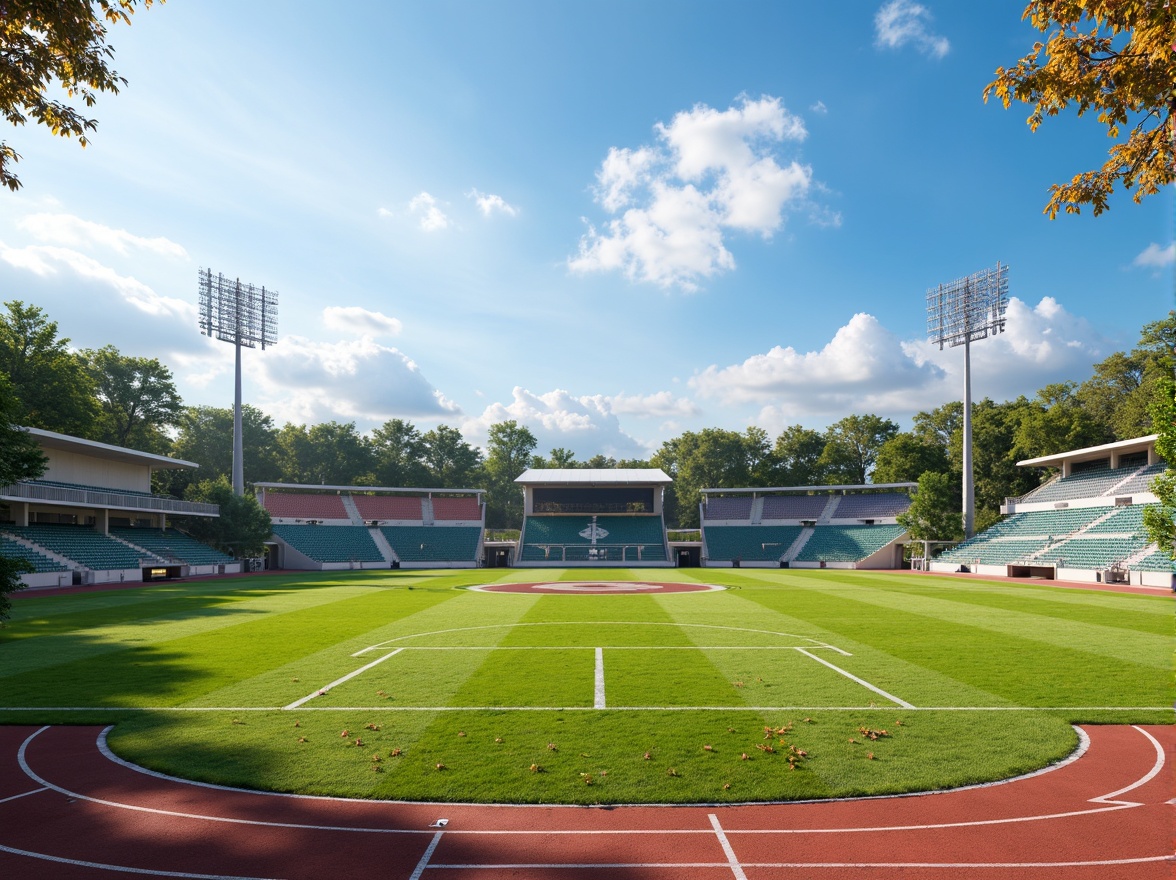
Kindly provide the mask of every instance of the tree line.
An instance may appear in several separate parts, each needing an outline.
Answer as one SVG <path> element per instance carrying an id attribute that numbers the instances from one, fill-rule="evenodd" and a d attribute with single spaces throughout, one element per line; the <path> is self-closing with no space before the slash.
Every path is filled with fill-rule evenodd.
<path id="1" fill-rule="evenodd" d="M 409 421 L 394 417 L 365 435 L 352 423 L 278 424 L 254 406 L 243 407 L 244 474 L 247 482 L 486 490 L 488 527 L 519 528 L 522 518 L 522 495 L 514 481 L 527 467 L 658 467 L 675 480 L 666 495 L 666 520 L 669 527 L 698 527 L 701 489 L 926 481 L 922 493 L 945 511 L 959 513 L 962 457 L 962 403 L 952 402 L 914 415 L 909 431 L 877 414 L 849 414 L 822 431 L 792 424 L 774 438 L 758 426 L 739 431 L 716 428 L 688 431 L 664 442 L 647 460 L 618 460 L 600 454 L 581 462 L 565 447 L 537 455 L 538 440 L 526 426 L 512 420 L 490 426 L 484 451 L 468 442 L 457 428 L 443 424 L 423 431 Z M 0 375 L 12 397 L 11 418 L 14 423 L 172 456 L 200 464 L 200 470 L 157 472 L 155 490 L 187 500 L 223 502 L 231 473 L 233 417 L 231 407 L 184 406 L 170 370 L 156 359 L 122 355 L 114 346 L 76 351 L 41 308 L 11 300 L 0 315 Z M 1037 486 L 1049 474 L 1016 466 L 1016 461 L 1148 434 L 1155 425 L 1152 409 L 1170 385 L 1176 341 L 1176 313 L 1143 326 L 1137 345 L 1099 361 L 1086 381 L 1047 384 L 1033 396 L 999 402 L 985 398 L 972 405 L 977 531 L 996 521 L 1004 498 L 1022 495 Z M 959 516 L 949 516 L 938 537 L 954 538 Z"/>

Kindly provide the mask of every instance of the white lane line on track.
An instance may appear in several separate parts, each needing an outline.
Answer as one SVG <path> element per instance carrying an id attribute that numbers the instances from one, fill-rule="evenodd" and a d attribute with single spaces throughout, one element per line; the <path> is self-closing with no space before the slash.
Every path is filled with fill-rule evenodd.
<path id="1" fill-rule="evenodd" d="M 876 693 L 906 709 L 915 709 L 913 705 L 897 697 L 866 681 L 802 648 L 796 648 L 798 652 L 820 663 Z"/>
<path id="2" fill-rule="evenodd" d="M 605 683 L 604 672 L 603 649 L 598 646 L 595 650 L 595 666 L 594 709 L 606 709 Z"/>
<path id="3" fill-rule="evenodd" d="M 404 648 L 397 648 L 389 653 L 338 679 L 318 690 L 284 707 L 285 710 L 292 710 L 300 707 L 317 696 L 322 695 L 339 685 L 351 679 L 381 663 L 404 650 Z"/>
<path id="4" fill-rule="evenodd" d="M 39 788 L 35 789 L 1 799 L 0 800 L 0 804 L 6 803 L 34 794 L 49 790 L 43 786 Z"/>
<path id="5" fill-rule="evenodd" d="M 445 832 L 439 831 L 436 832 L 413 872 L 410 876 L 409 880 L 419 880 L 423 872 L 426 868 L 430 867 L 429 863 Z"/>
<path id="6" fill-rule="evenodd" d="M 1051 868 L 1109 866 L 1173 861 L 1173 856 L 1162 855 L 1126 859 L 1021 863 L 948 863 L 914 862 L 864 863 L 852 862 L 751 862 L 741 864 L 748 868 L 925 868 L 954 869 L 1029 868 Z M 588 862 L 584 863 L 518 863 L 430 864 L 429 869 L 498 871 L 505 870 L 526 870 L 593 869 L 597 870 L 722 868 L 731 866 L 727 862 L 669 863 L 621 863 Z"/>
<path id="7" fill-rule="evenodd" d="M 1114 799 L 1145 784 L 1158 774 L 1165 764 L 1165 754 L 1162 745 L 1147 731 L 1136 725 L 1131 726 L 1148 739 L 1156 750 L 1156 760 L 1151 770 L 1143 777 L 1131 784 L 1114 792 L 1091 799 L 1091 803 L 1107 803 L 1112 804 L 1116 803 L 1131 806 L 1142 806 L 1138 803 L 1129 801 L 1117 801 Z"/>
<path id="8" fill-rule="evenodd" d="M 74 866 L 113 872 L 146 875 L 157 877 L 189 878 L 189 880 L 272 880 L 272 878 L 248 877 L 236 875 L 209 874 L 138 868 L 72 859 L 24 850 L 0 845 L 0 851 L 20 856 Z"/>
<path id="9" fill-rule="evenodd" d="M 728 860 L 728 863 L 736 880 L 748 880 L 721 825 L 716 815 L 712 813 L 708 815 L 710 823 Z"/>

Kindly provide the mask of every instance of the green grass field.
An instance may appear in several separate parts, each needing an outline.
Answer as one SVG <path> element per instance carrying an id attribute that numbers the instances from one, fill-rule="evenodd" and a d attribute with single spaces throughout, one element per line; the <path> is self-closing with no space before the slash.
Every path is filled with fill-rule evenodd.
<path id="1" fill-rule="evenodd" d="M 1078 740 L 1071 723 L 1171 723 L 1173 622 L 1171 598 L 886 573 L 760 570 L 577 571 L 348 572 L 158 585 L 141 589 L 18 599 L 9 627 L 0 631 L 0 724 L 112 723 L 111 748 L 131 761 L 177 776 L 260 789 L 377 798 L 482 802 L 609 803 L 739 802 L 907 792 L 995 780 L 1039 768 L 1070 753 Z M 728 587 L 725 591 L 658 595 L 517 595 L 469 591 L 472 583 L 561 580 L 704 581 Z"/>

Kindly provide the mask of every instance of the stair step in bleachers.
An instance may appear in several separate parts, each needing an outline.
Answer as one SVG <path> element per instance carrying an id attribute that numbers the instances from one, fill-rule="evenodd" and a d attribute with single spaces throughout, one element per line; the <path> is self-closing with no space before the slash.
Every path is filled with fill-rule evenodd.
<path id="1" fill-rule="evenodd" d="M 906 529 L 900 525 L 823 525 L 817 527 L 795 559 L 799 561 L 858 562 L 872 555 L 902 535 Z M 847 496 L 841 500 L 842 506 L 846 499 L 854 496 Z"/>
<path id="2" fill-rule="evenodd" d="M 385 526 L 380 529 L 402 562 L 472 562 L 476 560 L 481 528 L 472 526 Z"/>
<path id="3" fill-rule="evenodd" d="M 175 529 L 164 530 L 145 528 L 111 528 L 111 534 L 125 541 L 147 550 L 168 561 L 176 561 L 193 565 L 222 564 L 234 561 L 232 558 Z"/>
<path id="4" fill-rule="evenodd" d="M 329 563 L 354 562 L 380 562 L 384 561 L 367 528 L 362 526 L 326 526 L 274 524 L 273 533 L 302 554 L 318 562 Z"/>
<path id="5" fill-rule="evenodd" d="M 802 525 L 789 526 L 707 526 L 705 530 L 708 558 L 715 561 L 731 561 L 737 558 L 747 561 L 776 561 L 791 547 L 803 529 Z"/>
<path id="6" fill-rule="evenodd" d="M 144 555 L 120 542 L 98 532 L 87 526 L 37 524 L 26 526 L 4 526 L 3 531 L 31 542 L 92 570 L 138 569 L 144 561 Z M 155 561 L 150 556 L 146 561 Z"/>

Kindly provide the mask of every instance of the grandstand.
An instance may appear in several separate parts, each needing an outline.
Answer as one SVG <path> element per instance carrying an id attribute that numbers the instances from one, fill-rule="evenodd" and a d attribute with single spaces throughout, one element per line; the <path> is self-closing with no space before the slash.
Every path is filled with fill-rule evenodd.
<path id="1" fill-rule="evenodd" d="M 1047 467 L 1057 471 L 1053 478 L 1020 498 L 1008 498 L 1002 510 L 1006 517 L 981 534 L 941 554 L 928 565 L 931 571 L 968 571 L 980 574 L 1095 582 L 1112 581 L 1169 588 L 1173 580 L 1173 561 L 1158 551 L 1143 527 L 1143 511 L 1159 501 L 1150 490 L 1151 481 L 1166 468 L 1155 452 L 1155 435 L 1017 462 L 1024 467 Z"/>
<path id="2" fill-rule="evenodd" d="M 33 588 L 138 581 L 240 571 L 242 564 L 168 527 L 170 517 L 207 517 L 220 515 L 216 505 L 181 501 L 151 492 L 152 474 L 155 470 L 192 469 L 198 466 L 190 462 L 32 428 L 28 430 L 48 460 L 43 476 L 0 488 L 0 555 L 25 559 L 36 570 L 21 576 L 26 585 Z"/>
<path id="3" fill-rule="evenodd" d="M 714 566 L 738 566 L 820 568 L 897 568 L 902 566 L 902 543 L 905 531 L 895 518 L 909 507 L 912 483 L 876 485 L 789 487 L 741 489 L 705 489 L 700 507 L 703 541 L 703 564 Z"/>
<path id="4" fill-rule="evenodd" d="M 273 533 L 267 556 L 271 567 L 316 570 L 443 567 L 473 567 L 479 563 L 484 533 L 483 490 L 311 485 L 260 483 L 255 485 L 260 504 L 272 515 Z"/>
<path id="5" fill-rule="evenodd" d="M 513 564 L 533 567 L 575 565 L 624 565 L 628 567 L 665 567 L 673 564 L 669 551 L 663 516 L 664 487 L 672 481 L 661 469 L 551 469 L 531 468 L 515 480 L 524 490 L 524 522 Z"/>

